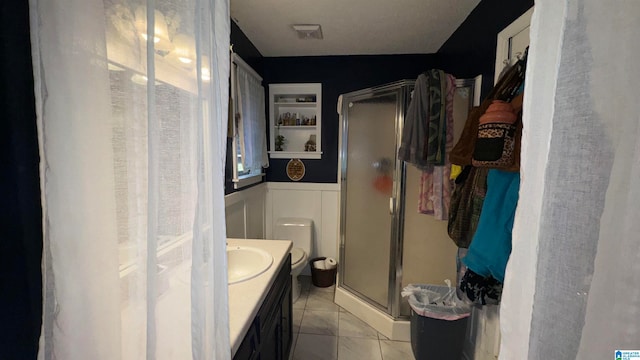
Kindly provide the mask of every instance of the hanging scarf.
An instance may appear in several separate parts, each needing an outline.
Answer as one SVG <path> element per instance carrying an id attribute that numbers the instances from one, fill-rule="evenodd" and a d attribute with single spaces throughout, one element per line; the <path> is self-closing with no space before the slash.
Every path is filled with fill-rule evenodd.
<path id="1" fill-rule="evenodd" d="M 428 136 L 427 149 L 427 163 L 430 165 L 444 165 L 446 141 L 446 116 L 445 105 L 446 101 L 445 97 L 447 93 L 447 81 L 446 74 L 441 70 L 433 69 L 428 72 L 429 90 Z"/>
<path id="2" fill-rule="evenodd" d="M 442 73 L 440 84 L 441 89 L 437 90 L 432 87 L 432 94 L 437 93 L 445 96 L 433 96 L 430 98 L 438 100 L 431 103 L 433 117 L 429 118 L 435 123 L 437 113 L 438 122 L 442 122 L 443 126 L 442 130 L 438 131 L 439 136 L 433 136 L 433 144 L 437 146 L 436 142 L 440 142 L 442 146 L 442 150 L 437 150 L 441 155 L 443 165 L 431 166 L 423 170 L 421 177 L 420 194 L 418 205 L 418 210 L 420 213 L 432 215 L 439 220 L 448 220 L 449 212 L 452 183 L 450 179 L 450 163 L 445 155 L 453 148 L 453 98 L 455 90 L 455 78 L 451 75 L 445 74 L 440 70 L 431 70 L 437 72 Z"/>

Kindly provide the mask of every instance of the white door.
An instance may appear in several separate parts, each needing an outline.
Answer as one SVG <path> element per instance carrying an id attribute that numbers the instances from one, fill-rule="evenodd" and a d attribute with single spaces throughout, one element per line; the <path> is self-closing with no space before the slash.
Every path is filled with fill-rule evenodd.
<path id="1" fill-rule="evenodd" d="M 502 71 L 506 66 L 514 64 L 524 53 L 529 44 L 529 35 L 531 18 L 533 11 L 533 7 L 504 29 L 498 34 L 497 41 L 496 58 L 494 82 L 497 82 Z"/>

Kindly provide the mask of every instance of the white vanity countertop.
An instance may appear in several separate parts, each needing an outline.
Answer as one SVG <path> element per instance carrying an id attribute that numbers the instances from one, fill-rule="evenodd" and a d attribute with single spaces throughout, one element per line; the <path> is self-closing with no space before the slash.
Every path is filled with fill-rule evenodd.
<path id="1" fill-rule="evenodd" d="M 273 265 L 263 273 L 251 279 L 241 282 L 229 285 L 229 320 L 231 352 L 233 357 L 236 353 L 251 323 L 257 314 L 264 300 L 274 281 L 278 271 L 286 259 L 291 249 L 292 245 L 292 241 L 276 240 L 271 240 L 233 239 L 229 238 L 227 241 L 228 246 L 249 246 L 262 249 L 270 253 L 273 258 Z"/>

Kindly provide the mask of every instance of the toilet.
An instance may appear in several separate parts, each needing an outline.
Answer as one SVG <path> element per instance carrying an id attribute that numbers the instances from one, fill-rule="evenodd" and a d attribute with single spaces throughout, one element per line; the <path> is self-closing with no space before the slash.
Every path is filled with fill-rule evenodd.
<path id="1" fill-rule="evenodd" d="M 291 260 L 292 292 L 292 299 L 294 303 L 300 297 L 300 290 L 301 286 L 298 280 L 298 276 L 307 264 L 309 259 L 312 247 L 313 227 L 313 222 L 311 219 L 299 218 L 279 218 L 276 223 L 274 234 L 274 239 L 288 240 L 292 241 Z"/>

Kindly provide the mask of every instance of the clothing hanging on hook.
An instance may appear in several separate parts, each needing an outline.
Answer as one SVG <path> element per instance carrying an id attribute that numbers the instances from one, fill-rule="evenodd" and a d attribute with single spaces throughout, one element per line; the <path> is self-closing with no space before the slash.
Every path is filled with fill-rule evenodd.
<path id="1" fill-rule="evenodd" d="M 447 220 L 451 193 L 450 166 L 447 155 L 453 146 L 453 128 L 452 109 L 455 78 L 441 70 L 433 69 L 419 75 L 416 81 L 413 95 L 405 119 L 401 144 L 398 153 L 398 159 L 411 164 L 422 170 L 418 211 L 424 214 L 433 215 L 438 220 Z"/>
<path id="2" fill-rule="evenodd" d="M 437 106 L 443 106 L 445 110 L 440 112 L 439 120 L 444 120 L 444 126 L 441 130 L 442 140 L 445 146 L 443 152 L 444 164 L 440 166 L 434 166 L 423 170 L 421 177 L 420 188 L 420 195 L 418 205 L 418 211 L 423 214 L 432 215 L 438 220 L 448 220 L 451 198 L 452 186 L 451 175 L 451 165 L 446 155 L 450 152 L 453 146 L 453 131 L 454 127 L 453 118 L 453 100 L 455 89 L 455 78 L 451 75 L 443 73 L 441 84 L 444 91 L 441 94 L 441 101 Z"/>
<path id="3" fill-rule="evenodd" d="M 483 101 L 480 106 L 472 108 L 469 114 L 461 135 L 458 141 L 449 155 L 449 160 L 454 164 L 463 166 L 472 164 L 472 159 L 475 148 L 480 116 L 483 115 L 493 100 L 501 100 L 509 102 L 517 95 L 518 90 L 524 81 L 526 66 L 526 58 L 515 63 L 500 79 L 495 86 Z"/>
<path id="4" fill-rule="evenodd" d="M 446 135 L 444 111 L 445 111 L 446 75 L 443 71 L 434 69 L 419 75 L 415 83 L 413 95 L 406 114 L 401 143 L 398 152 L 398 159 L 412 164 L 421 170 L 434 165 L 443 165 L 445 158 Z"/>
<path id="5" fill-rule="evenodd" d="M 511 234 L 515 212 L 518 201 L 520 177 L 519 171 L 520 159 L 520 146 L 522 127 L 521 114 L 528 50 L 502 77 L 494 89 L 476 112 L 469 116 L 465 130 L 475 126 L 475 131 L 467 134 L 467 144 L 459 142 L 455 147 L 459 150 L 472 150 L 479 154 L 489 154 L 483 149 L 477 149 L 478 146 L 498 145 L 499 137 L 495 136 L 496 144 L 488 142 L 489 136 L 478 133 L 479 120 L 491 103 L 494 103 L 493 117 L 485 117 L 483 126 L 506 123 L 513 120 L 516 113 L 516 124 L 511 123 L 512 142 L 507 142 L 505 134 L 503 148 L 493 154 L 501 154 L 500 161 L 484 161 L 475 163 L 489 168 L 486 179 L 487 189 L 479 216 L 479 220 L 467 252 L 462 260 L 468 269 L 459 284 L 463 294 L 471 301 L 477 304 L 496 304 L 500 302 L 502 284 L 507 261 L 511 252 Z M 513 155 L 511 167 L 506 160 Z M 480 135 L 484 142 L 475 141 Z M 454 155 L 466 155 L 462 151 Z M 498 102 L 494 100 L 501 100 L 509 103 Z M 459 243 L 461 239 L 454 239 Z M 460 193 L 453 196 L 462 196 Z"/>

